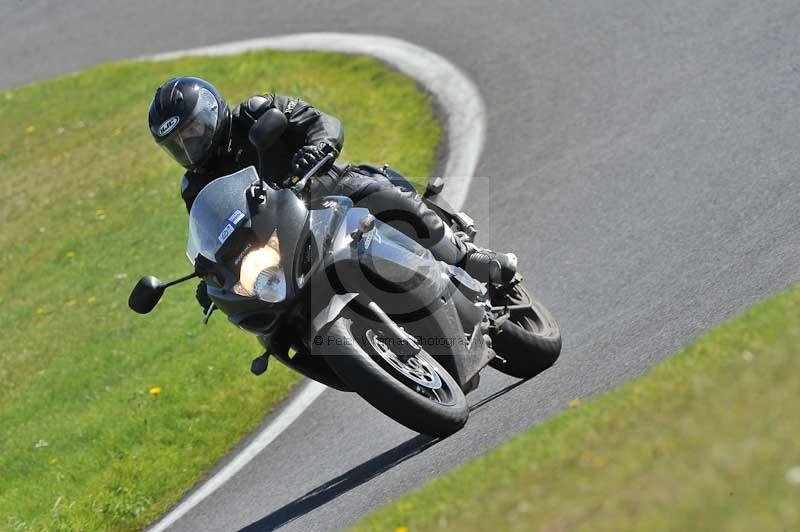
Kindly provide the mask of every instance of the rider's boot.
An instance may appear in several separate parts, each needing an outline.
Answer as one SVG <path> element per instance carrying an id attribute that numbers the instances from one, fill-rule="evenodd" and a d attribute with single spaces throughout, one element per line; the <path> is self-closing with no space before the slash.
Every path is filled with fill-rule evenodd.
<path id="1" fill-rule="evenodd" d="M 507 285 L 513 280 L 517 272 L 517 256 L 512 253 L 500 253 L 484 248 L 480 248 L 471 243 L 466 243 L 466 252 L 465 256 L 458 265 L 474 278 L 479 281 L 496 285 Z"/>
<path id="2" fill-rule="evenodd" d="M 470 242 L 466 242 L 451 231 L 449 227 L 445 226 L 442 238 L 435 244 L 429 247 L 434 256 L 439 260 L 460 267 L 478 281 L 495 285 L 506 285 L 513 280 L 517 270 L 517 257 L 512 253 L 498 253 L 488 249 L 478 247 Z"/>

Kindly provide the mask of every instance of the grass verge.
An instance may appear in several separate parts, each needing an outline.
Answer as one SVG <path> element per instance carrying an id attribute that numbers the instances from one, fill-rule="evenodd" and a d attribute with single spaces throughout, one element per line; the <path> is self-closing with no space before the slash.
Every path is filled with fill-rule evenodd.
<path id="1" fill-rule="evenodd" d="M 354 530 L 534 530 L 563 531 L 678 530 L 777 531 L 800 530 L 800 286 L 760 303 L 733 320 L 718 327 L 641 378 L 584 403 L 574 400 L 569 410 L 368 516 Z"/>
<path id="2" fill-rule="evenodd" d="M 205 329 L 190 284 L 174 289 L 151 316 L 137 316 L 126 308 L 128 292 L 139 275 L 152 272 L 168 280 L 189 270 L 184 251 L 187 218 L 179 193 L 180 170 L 152 141 L 145 121 L 150 98 L 158 84 L 172 75 L 191 74 L 211 79 L 232 103 L 259 92 L 275 91 L 299 96 L 342 119 L 348 134 L 342 160 L 389 162 L 408 175 L 425 176 L 432 170 L 440 132 L 428 97 L 418 91 L 414 82 L 368 58 L 321 53 L 260 52 L 225 58 L 187 58 L 163 63 L 135 62 L 109 64 L 34 85 L 0 91 L 0 222 L 4 228 L 0 237 L 0 383 L 0 530 L 128 530 L 140 528 L 163 513 L 278 402 L 299 378 L 276 363 L 264 377 L 254 378 L 248 371 L 250 359 L 259 353 L 256 340 L 217 317 Z"/>

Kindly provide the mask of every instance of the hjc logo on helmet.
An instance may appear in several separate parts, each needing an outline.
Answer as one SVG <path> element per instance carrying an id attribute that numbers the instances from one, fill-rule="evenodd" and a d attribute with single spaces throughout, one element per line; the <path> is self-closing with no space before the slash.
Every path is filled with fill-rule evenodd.
<path id="1" fill-rule="evenodd" d="M 172 131 L 176 127 L 180 120 L 178 116 L 173 116 L 164 121 L 158 128 L 158 135 L 162 137 L 166 135 Z"/>

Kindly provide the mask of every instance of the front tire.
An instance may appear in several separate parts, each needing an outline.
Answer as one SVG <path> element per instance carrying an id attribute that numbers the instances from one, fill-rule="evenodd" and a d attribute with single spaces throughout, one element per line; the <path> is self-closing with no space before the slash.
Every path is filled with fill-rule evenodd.
<path id="1" fill-rule="evenodd" d="M 366 401 L 383 413 L 412 430 L 436 437 L 449 436 L 463 427 L 468 419 L 469 411 L 465 396 L 453 377 L 432 357 L 422 348 L 413 357 L 401 352 L 407 348 L 384 334 L 382 324 L 370 321 L 357 314 L 347 311 L 320 334 L 324 340 L 329 338 L 334 345 L 326 346 L 325 357 L 332 370 Z"/>

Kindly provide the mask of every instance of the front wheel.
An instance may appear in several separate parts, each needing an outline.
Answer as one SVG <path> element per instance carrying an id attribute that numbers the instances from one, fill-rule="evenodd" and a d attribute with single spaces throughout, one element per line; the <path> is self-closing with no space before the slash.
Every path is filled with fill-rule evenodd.
<path id="1" fill-rule="evenodd" d="M 533 298 L 522 284 L 518 283 L 506 294 L 502 296 L 503 300 L 492 304 L 515 306 L 516 310 L 511 310 L 509 318 L 493 336 L 493 348 L 500 357 L 490 360 L 491 366 L 511 376 L 524 379 L 533 377 L 554 364 L 561 352 L 562 342 L 559 325 L 542 303 Z"/>
<path id="2" fill-rule="evenodd" d="M 398 338 L 384 333 L 384 326 L 351 312 L 346 312 L 321 333 L 325 350 L 325 357 L 332 370 L 367 402 L 396 421 L 415 431 L 437 437 L 447 436 L 457 431 L 465 425 L 469 414 L 468 406 L 463 392 L 450 374 L 431 356 L 418 346 L 412 346 Z"/>

